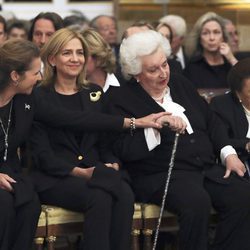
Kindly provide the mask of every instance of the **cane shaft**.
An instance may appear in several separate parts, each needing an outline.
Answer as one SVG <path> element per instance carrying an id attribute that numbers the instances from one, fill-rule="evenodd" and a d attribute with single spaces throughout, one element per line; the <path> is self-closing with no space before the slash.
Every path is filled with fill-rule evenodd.
<path id="1" fill-rule="evenodd" d="M 173 147 L 171 155 L 171 157 L 169 165 L 168 174 L 166 180 L 164 191 L 162 199 L 161 209 L 160 210 L 160 214 L 158 220 L 157 226 L 154 239 L 153 250 L 157 249 L 156 248 L 157 243 L 158 239 L 159 231 L 162 218 L 165 206 L 168 189 L 171 176 L 172 170 L 174 166 L 175 157 L 176 153 L 177 145 L 178 145 L 179 133 L 176 133 Z"/>

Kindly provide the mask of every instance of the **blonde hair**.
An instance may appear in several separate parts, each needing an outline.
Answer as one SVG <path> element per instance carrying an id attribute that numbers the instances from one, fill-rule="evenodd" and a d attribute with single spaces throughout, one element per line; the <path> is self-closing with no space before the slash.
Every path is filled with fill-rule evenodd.
<path id="1" fill-rule="evenodd" d="M 104 40 L 100 34 L 93 29 L 88 29 L 80 33 L 81 34 L 88 45 L 90 55 L 95 59 L 97 66 L 97 67 L 101 68 L 104 72 L 109 73 L 114 73 L 115 71 L 116 62 L 114 54 L 111 48 L 108 43 Z"/>
<path id="2" fill-rule="evenodd" d="M 54 84 L 56 79 L 56 70 L 49 62 L 49 58 L 58 54 L 67 43 L 73 39 L 77 39 L 81 42 L 83 49 L 85 60 L 86 62 L 89 54 L 87 45 L 80 33 L 74 31 L 67 28 L 64 28 L 57 31 L 53 34 L 49 40 L 43 47 L 41 51 L 41 57 L 44 64 L 44 68 L 42 85 L 45 86 L 50 86 Z M 82 70 L 77 78 L 77 82 L 76 83 L 78 90 L 82 89 L 83 86 L 87 84 L 86 77 L 86 64 L 85 64 Z"/>

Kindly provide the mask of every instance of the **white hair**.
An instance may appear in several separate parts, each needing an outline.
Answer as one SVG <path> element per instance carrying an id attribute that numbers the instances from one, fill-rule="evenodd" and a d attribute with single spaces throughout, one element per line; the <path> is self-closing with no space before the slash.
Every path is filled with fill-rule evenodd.
<path id="1" fill-rule="evenodd" d="M 155 52 L 158 48 L 162 48 L 164 52 L 167 57 L 171 54 L 171 48 L 168 40 L 158 32 L 151 30 L 140 32 L 132 35 L 127 38 L 123 39 L 120 48 L 120 62 L 123 74 L 126 79 L 130 79 L 131 77 L 139 74 L 142 70 L 141 57 L 144 56 L 150 55 Z"/>
<path id="2" fill-rule="evenodd" d="M 167 15 L 161 18 L 160 18 L 159 22 L 161 23 L 165 23 L 169 25 L 174 31 L 178 37 L 184 37 L 186 35 L 187 29 L 186 21 L 181 16 L 177 15 Z"/>

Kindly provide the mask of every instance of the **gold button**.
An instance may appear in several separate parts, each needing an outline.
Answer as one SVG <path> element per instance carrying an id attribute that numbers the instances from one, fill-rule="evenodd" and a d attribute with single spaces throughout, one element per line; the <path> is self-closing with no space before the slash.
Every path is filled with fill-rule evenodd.
<path id="1" fill-rule="evenodd" d="M 82 160 L 83 158 L 82 154 L 81 156 L 80 154 L 78 157 L 78 160 Z"/>

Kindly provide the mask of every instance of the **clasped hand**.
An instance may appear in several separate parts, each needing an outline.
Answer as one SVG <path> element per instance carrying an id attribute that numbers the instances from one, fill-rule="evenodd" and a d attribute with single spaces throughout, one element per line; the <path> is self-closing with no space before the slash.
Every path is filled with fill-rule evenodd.
<path id="1" fill-rule="evenodd" d="M 167 113 L 167 114 L 158 118 L 156 122 L 162 124 L 163 126 L 167 126 L 166 125 L 172 130 L 179 133 L 184 134 L 187 126 L 186 122 L 180 117 L 178 116 L 174 116 L 170 113 Z"/>

